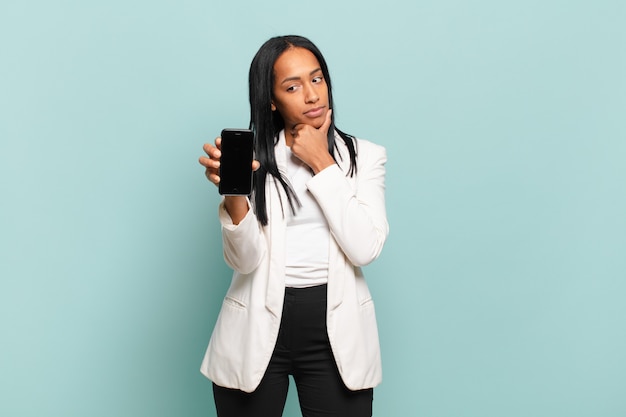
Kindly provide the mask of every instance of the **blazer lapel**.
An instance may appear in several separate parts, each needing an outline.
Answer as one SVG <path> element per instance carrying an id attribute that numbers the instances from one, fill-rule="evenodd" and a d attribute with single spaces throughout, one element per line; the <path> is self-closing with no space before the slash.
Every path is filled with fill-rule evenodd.
<path id="1" fill-rule="evenodd" d="M 265 187 L 268 216 L 269 222 L 265 229 L 266 237 L 268 242 L 270 263 L 269 266 L 266 297 L 266 307 L 271 311 L 274 316 L 281 318 L 283 303 L 285 287 L 285 254 L 286 223 L 283 214 L 283 209 L 287 210 L 290 208 L 281 206 L 281 203 L 288 205 L 287 197 L 281 185 L 272 176 L 268 176 Z M 279 143 L 276 147 L 275 155 L 278 168 L 281 173 L 286 173 L 286 154 L 284 151 L 284 132 L 279 132 Z"/>

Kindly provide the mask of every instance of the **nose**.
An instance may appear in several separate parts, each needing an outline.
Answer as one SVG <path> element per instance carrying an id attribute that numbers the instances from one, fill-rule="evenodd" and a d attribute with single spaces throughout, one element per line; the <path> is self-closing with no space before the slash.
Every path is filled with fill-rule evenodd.
<path id="1" fill-rule="evenodd" d="M 305 99 L 306 103 L 314 103 L 318 101 L 319 99 L 319 95 L 314 87 L 315 86 L 308 86 L 308 87 L 305 92 Z"/>

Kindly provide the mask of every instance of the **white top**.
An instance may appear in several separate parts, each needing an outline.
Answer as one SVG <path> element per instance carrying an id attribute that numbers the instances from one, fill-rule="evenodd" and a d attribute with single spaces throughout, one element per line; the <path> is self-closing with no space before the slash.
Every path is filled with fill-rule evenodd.
<path id="1" fill-rule="evenodd" d="M 309 167 L 293 154 L 281 139 L 277 146 L 277 151 L 286 152 L 286 176 L 302 206 L 296 208 L 295 214 L 289 209 L 285 210 L 287 228 L 286 229 L 286 269 L 285 286 L 290 287 L 303 288 L 327 283 L 328 275 L 329 251 L 329 226 L 319 205 L 308 189 L 307 182 L 312 178 L 313 174 Z"/>

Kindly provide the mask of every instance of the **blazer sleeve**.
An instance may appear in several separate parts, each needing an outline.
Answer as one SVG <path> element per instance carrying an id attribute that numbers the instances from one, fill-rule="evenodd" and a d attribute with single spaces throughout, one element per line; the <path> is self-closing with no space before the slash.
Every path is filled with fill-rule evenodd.
<path id="1" fill-rule="evenodd" d="M 234 270 L 243 274 L 248 274 L 258 267 L 267 249 L 265 240 L 262 233 L 259 222 L 254 214 L 249 201 L 248 202 L 249 211 L 238 225 L 234 225 L 224 206 L 223 199 L 219 206 L 219 219 L 221 224 L 222 232 L 223 250 L 225 262 Z"/>
<path id="2" fill-rule="evenodd" d="M 336 164 L 324 169 L 307 182 L 308 190 L 313 194 L 321 208 L 329 224 L 330 232 L 351 263 L 356 266 L 363 266 L 375 260 L 381 252 L 389 231 L 385 205 L 385 164 L 387 160 L 385 148 L 359 139 L 358 146 L 356 179 L 350 177 Z"/>

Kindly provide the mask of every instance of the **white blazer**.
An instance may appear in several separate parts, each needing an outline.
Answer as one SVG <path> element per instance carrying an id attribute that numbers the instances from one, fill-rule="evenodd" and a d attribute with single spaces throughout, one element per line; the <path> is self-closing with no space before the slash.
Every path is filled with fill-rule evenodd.
<path id="1" fill-rule="evenodd" d="M 352 177 L 347 175 L 350 159 L 343 140 L 336 135 L 336 157 L 338 164 L 324 169 L 308 181 L 307 186 L 319 204 L 331 229 L 327 294 L 327 331 L 336 363 L 344 383 L 351 390 L 370 388 L 379 384 L 382 378 L 381 359 L 374 305 L 368 288 L 359 266 L 368 264 L 379 256 L 388 233 L 384 193 L 386 153 L 385 148 L 357 138 L 357 174 Z M 233 224 L 222 203 L 219 208 L 225 261 L 234 271 L 230 287 L 226 295 L 201 366 L 201 372 L 219 386 L 251 392 L 256 389 L 265 373 L 276 343 L 281 319 L 285 287 L 285 243 L 286 225 L 282 210 L 290 210 L 284 190 L 269 174 L 265 185 L 269 225 L 262 227 L 251 209 L 238 226 Z M 284 153 L 276 152 L 277 165 L 282 172 L 286 172 L 286 161 Z M 280 132 L 280 140 L 284 140 L 284 133 Z"/>

